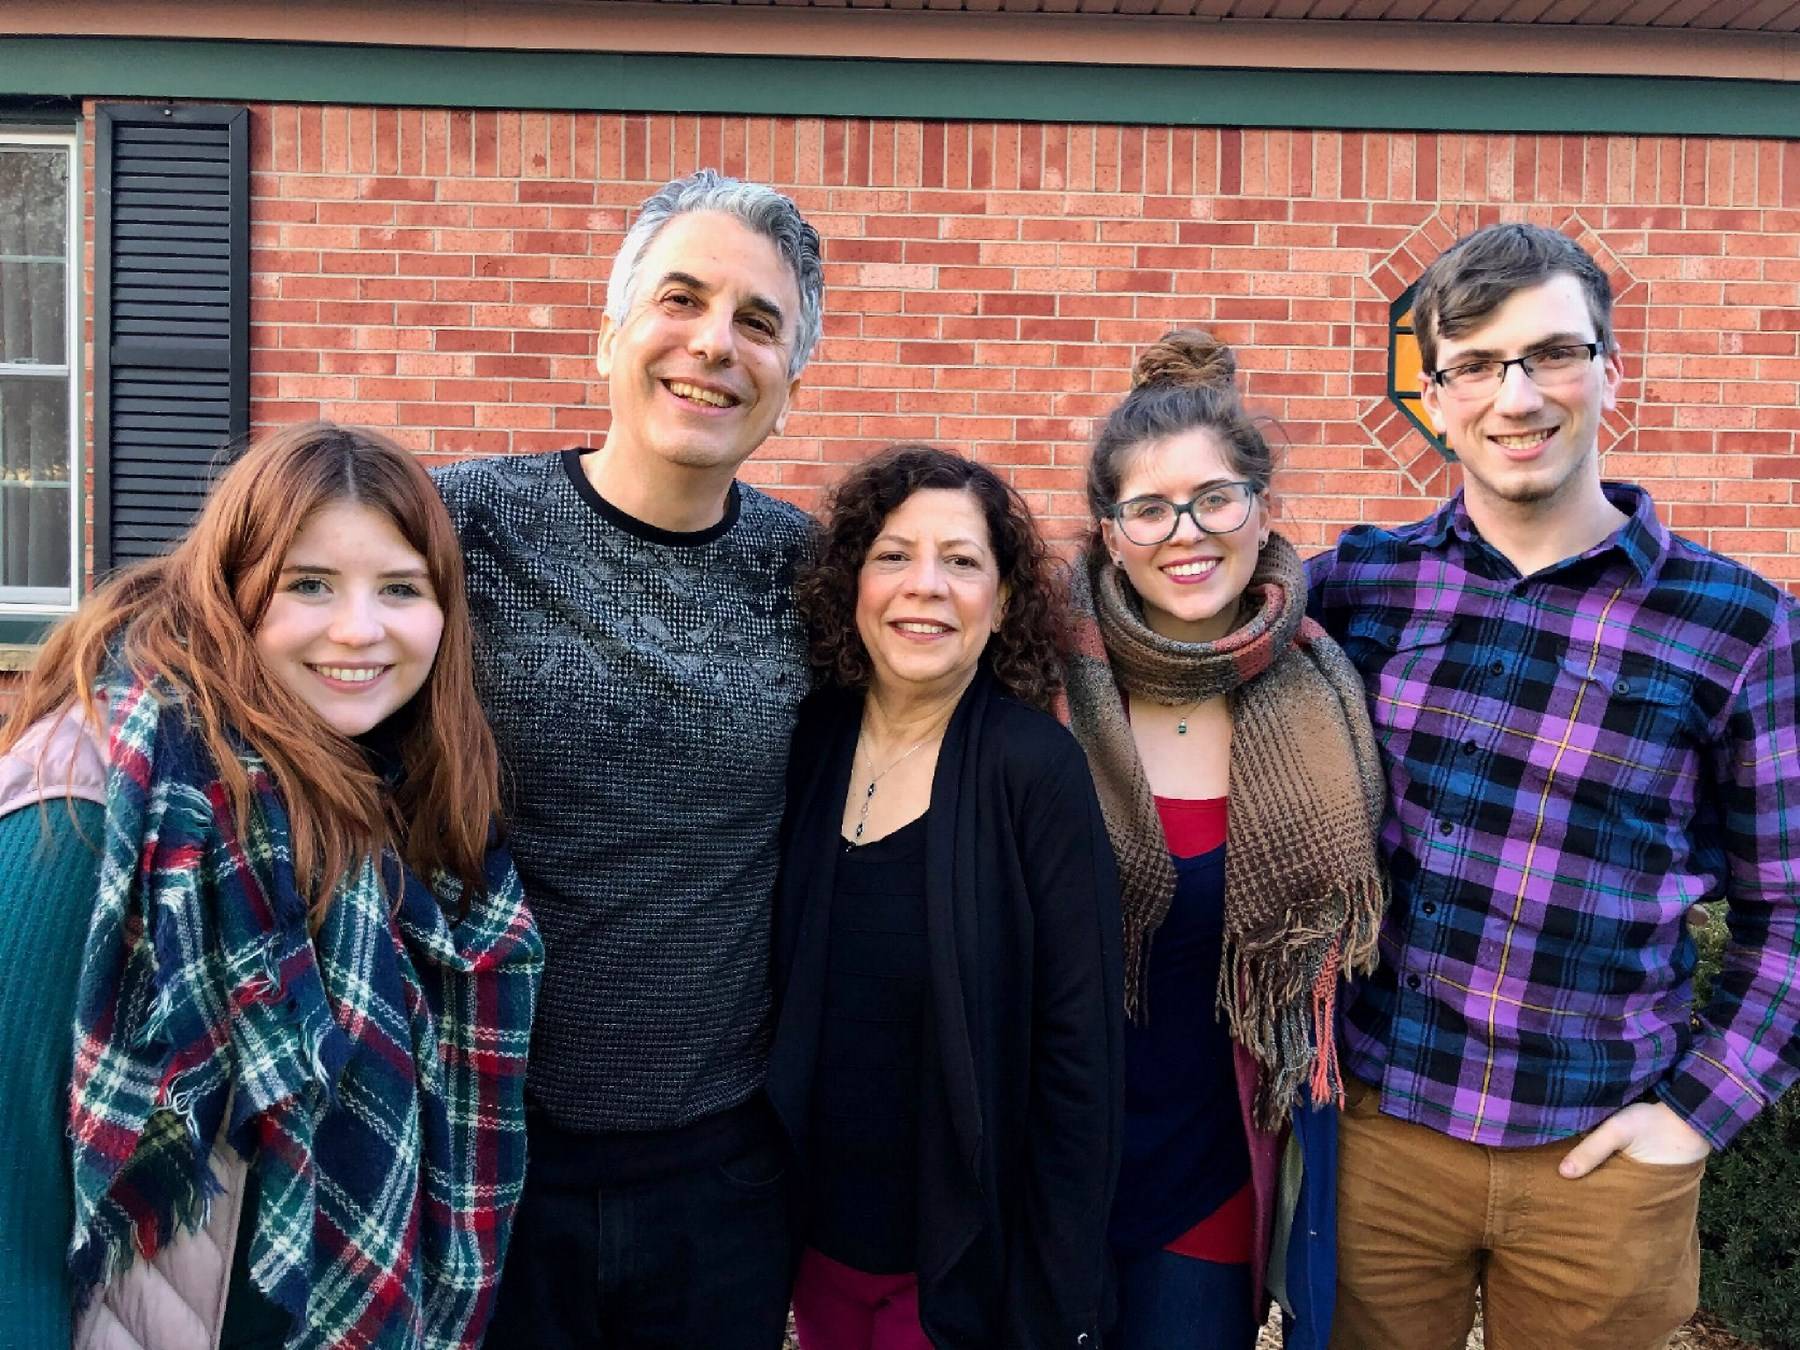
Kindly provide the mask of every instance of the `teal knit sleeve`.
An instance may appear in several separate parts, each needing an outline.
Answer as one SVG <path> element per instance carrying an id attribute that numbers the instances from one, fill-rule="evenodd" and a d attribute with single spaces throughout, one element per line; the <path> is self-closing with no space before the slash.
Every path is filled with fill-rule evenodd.
<path id="1" fill-rule="evenodd" d="M 71 1170 L 66 1134 L 75 1004 L 82 953 L 95 899 L 104 821 L 102 806 L 76 800 L 72 820 L 67 799 L 51 798 L 43 808 L 23 807 L 0 818 L 0 1350 L 70 1345 L 70 1287 L 64 1263 L 73 1225 Z"/>

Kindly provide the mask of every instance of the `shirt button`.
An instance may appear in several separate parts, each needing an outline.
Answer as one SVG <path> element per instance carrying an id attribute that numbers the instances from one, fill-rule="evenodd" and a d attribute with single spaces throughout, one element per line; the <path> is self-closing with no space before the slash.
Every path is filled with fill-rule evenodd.
<path id="1" fill-rule="evenodd" d="M 1472 755 L 1476 753 L 1478 749 L 1478 745 L 1476 741 L 1472 739 L 1464 742 L 1462 746 L 1463 753 L 1467 755 Z"/>
<path id="2" fill-rule="evenodd" d="M 1399 635 L 1394 633 L 1390 633 L 1384 636 L 1384 644 L 1391 649 L 1397 649 L 1399 645 Z"/>
<path id="3" fill-rule="evenodd" d="M 1623 678 L 1616 680 L 1613 686 L 1613 691 L 1616 695 L 1623 696 L 1628 695 L 1631 689 L 1630 682 Z"/>
<path id="4" fill-rule="evenodd" d="M 1428 900 L 1422 903 L 1421 908 L 1422 912 L 1427 916 L 1435 914 L 1437 908 L 1436 903 Z"/>
<path id="5" fill-rule="evenodd" d="M 1409 989 L 1416 990 L 1420 988 L 1422 982 L 1419 976 L 1415 974 L 1411 974 L 1406 977 L 1406 983 Z"/>
<path id="6" fill-rule="evenodd" d="M 1501 660 L 1497 659 L 1490 663 L 1488 669 L 1491 676 L 1498 677 L 1505 673 L 1505 665 Z"/>
<path id="7" fill-rule="evenodd" d="M 1443 835 L 1449 835 L 1453 833 L 1455 828 L 1453 823 L 1447 820 L 1439 821 L 1439 833 Z"/>

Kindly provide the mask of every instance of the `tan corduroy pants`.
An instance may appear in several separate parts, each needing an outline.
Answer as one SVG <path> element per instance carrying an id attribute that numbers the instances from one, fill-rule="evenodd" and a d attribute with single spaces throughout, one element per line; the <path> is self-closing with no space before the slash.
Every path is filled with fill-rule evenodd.
<path id="1" fill-rule="evenodd" d="M 1332 1350 L 1462 1350 L 1473 1320 L 1477 1288 L 1481 1291 L 1486 1350 L 1648 1350 L 1659 1346 L 1694 1313 L 1698 1290 L 1697 1197 L 1704 1164 L 1653 1166 L 1615 1155 L 1586 1177 L 1572 1181 L 1558 1175 L 1557 1165 L 1575 1141 L 1504 1150 L 1453 1139 L 1428 1128 L 1380 1115 L 1377 1090 L 1350 1080 L 1340 1135 L 1338 1288 Z"/>

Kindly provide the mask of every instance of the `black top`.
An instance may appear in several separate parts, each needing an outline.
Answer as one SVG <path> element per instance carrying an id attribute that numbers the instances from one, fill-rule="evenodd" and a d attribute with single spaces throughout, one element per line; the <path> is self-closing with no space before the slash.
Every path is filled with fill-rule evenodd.
<path id="1" fill-rule="evenodd" d="M 1173 856 L 1177 884 L 1166 916 L 1151 944 L 1145 974 L 1145 1021 L 1126 1023 L 1124 1152 L 1110 1232 L 1114 1243 L 1135 1251 L 1162 1248 L 1211 1214 L 1249 1180 L 1249 1157 L 1238 1105 L 1232 1046 L 1227 1026 L 1214 1012 L 1222 953 L 1225 845 L 1191 857 Z"/>
<path id="2" fill-rule="evenodd" d="M 924 912 L 928 968 L 918 1090 L 916 1251 L 921 1324 L 937 1350 L 1063 1350 L 1097 1342 L 1108 1319 L 1106 1229 L 1118 1163 L 1122 1002 L 1120 915 L 1114 860 L 1082 750 L 1055 720 L 1006 696 L 984 670 L 959 702 L 938 755 L 925 827 Z M 810 1132 L 833 896 L 844 856 L 841 829 L 861 713 L 860 695 L 830 690 L 807 701 L 794 739 L 773 946 L 779 1012 L 767 1090 L 804 1170 L 815 1161 Z"/>
<path id="3" fill-rule="evenodd" d="M 809 1243 L 831 1259 L 872 1274 L 900 1274 L 915 1269 L 917 1116 L 924 993 L 928 966 L 924 914 L 925 816 L 884 837 L 847 851 L 839 861 L 831 904 L 822 1021 L 812 1101 L 813 1166 L 809 1170 Z"/>

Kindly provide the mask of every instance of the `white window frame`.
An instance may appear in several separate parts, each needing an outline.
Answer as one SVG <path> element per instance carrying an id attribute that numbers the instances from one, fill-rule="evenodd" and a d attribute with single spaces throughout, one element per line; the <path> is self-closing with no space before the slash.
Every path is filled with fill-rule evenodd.
<path id="1" fill-rule="evenodd" d="M 17 146 L 62 147 L 67 169 L 65 300 L 65 361 L 61 366 L 0 361 L 0 376 L 24 376 L 30 378 L 62 378 L 66 380 L 69 478 L 68 497 L 70 554 L 68 588 L 32 588 L 0 585 L 0 618 L 55 616 L 72 613 L 79 603 L 84 581 L 85 546 L 82 508 L 86 487 L 81 383 L 83 343 L 82 302 L 84 255 L 81 228 L 83 221 L 83 186 L 79 129 L 43 130 L 10 127 L 0 123 L 0 150 Z"/>

